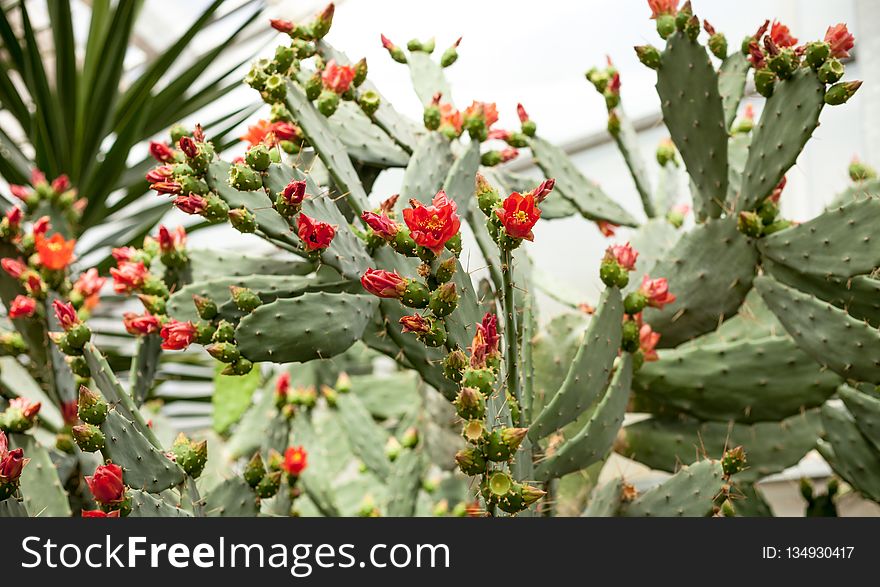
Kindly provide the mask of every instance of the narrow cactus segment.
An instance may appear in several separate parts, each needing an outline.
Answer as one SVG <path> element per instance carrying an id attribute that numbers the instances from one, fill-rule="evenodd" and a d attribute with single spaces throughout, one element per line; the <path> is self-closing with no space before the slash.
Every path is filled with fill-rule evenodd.
<path id="1" fill-rule="evenodd" d="M 722 100 L 725 125 L 725 129 L 730 129 L 736 115 L 738 107 L 744 95 L 747 75 L 750 65 L 742 51 L 735 51 L 724 59 L 718 71 L 718 90 Z"/>
<path id="2" fill-rule="evenodd" d="M 449 198 L 457 204 L 459 210 L 468 215 L 474 208 L 475 178 L 480 166 L 480 159 L 479 142 L 473 141 L 468 146 L 458 157 L 449 169 L 448 173 L 443 183 L 443 188 Z"/>
<path id="3" fill-rule="evenodd" d="M 533 410 L 536 414 L 553 398 L 564 382 L 570 367 L 581 345 L 582 339 L 591 319 L 588 315 L 581 313 L 567 313 L 554 317 L 536 337 L 533 344 L 533 361 L 535 368 Z"/>
<path id="4" fill-rule="evenodd" d="M 562 444 L 557 451 L 541 462 L 535 470 L 535 478 L 540 481 L 547 481 L 587 467 L 603 459 L 608 453 L 622 424 L 628 400 L 632 378 L 632 355 L 624 353 L 605 395 L 598 405 L 588 421 L 580 431 Z"/>
<path id="5" fill-rule="evenodd" d="M 594 491 L 581 517 L 617 517 L 621 505 L 621 497 L 624 486 L 624 482 L 622 478 L 616 477 Z"/>
<path id="6" fill-rule="evenodd" d="M 421 450 L 415 449 L 406 451 L 398 457 L 394 464 L 388 484 L 389 491 L 386 515 L 390 517 L 411 517 L 415 515 L 418 494 L 425 468 L 425 462 Z"/>
<path id="7" fill-rule="evenodd" d="M 306 494 L 314 504 L 320 513 L 327 517 L 334 517 L 339 516 L 339 508 L 335 502 L 328 456 L 328 448 L 321 441 L 307 415 L 300 412 L 295 418 L 292 427 L 292 438 L 295 443 L 304 447 L 309 457 L 309 465 L 300 477 L 300 481 Z"/>
<path id="8" fill-rule="evenodd" d="M 709 221 L 684 234 L 662 260 L 650 271 L 653 278 L 667 278 L 676 301 L 660 310 L 651 308 L 645 310 L 644 318 L 662 337 L 659 343 L 660 347 L 671 347 L 713 330 L 724 320 L 734 315 L 751 287 L 757 261 L 757 255 L 751 241 L 737 231 L 735 217 Z"/>
<path id="9" fill-rule="evenodd" d="M 818 410 L 811 410 L 777 422 L 763 422 L 752 424 L 732 424 L 725 422 L 701 422 L 695 419 L 682 416 L 677 418 L 659 418 L 655 417 L 626 426 L 615 448 L 620 454 L 635 459 L 649 467 L 672 472 L 679 464 L 692 461 L 708 455 L 721 455 L 726 448 L 741 445 L 748 451 L 748 468 L 737 475 L 737 479 L 744 482 L 752 481 L 783 470 L 795 464 L 814 447 L 822 429 Z"/>
<path id="10" fill-rule="evenodd" d="M 635 376 L 634 388 L 641 406 L 650 406 L 653 413 L 664 410 L 683 411 L 705 420 L 748 422 L 782 419 L 822 404 L 832 395 L 841 381 L 836 374 L 822 369 L 786 335 L 763 338 L 701 344 L 698 338 L 691 344 L 659 353 L 662 360 L 645 364 Z"/>
<path id="11" fill-rule="evenodd" d="M 629 285 L 624 290 L 625 292 L 634 291 L 640 286 L 644 275 L 654 276 L 653 269 L 658 262 L 663 259 L 678 241 L 682 233 L 678 230 L 664 218 L 655 218 L 647 221 L 632 232 L 629 239 L 631 245 L 639 254 L 635 270 L 630 273 Z"/>
<path id="12" fill-rule="evenodd" d="M 592 220 L 604 220 L 618 225 L 637 226 L 635 218 L 604 193 L 600 187 L 582 174 L 563 150 L 539 137 L 532 137 L 529 143 L 537 163 L 547 177 L 556 178 L 555 192 L 559 192 L 552 197 L 558 196 L 568 201 L 585 217 Z"/>
<path id="13" fill-rule="evenodd" d="M 361 338 L 378 304 L 377 299 L 371 296 L 339 293 L 312 292 L 292 299 L 281 299 L 261 306 L 241 320 L 235 333 L 241 354 L 252 361 L 269 361 L 278 363 L 303 362 L 314 359 L 332 357 L 344 351 Z"/>
<path id="14" fill-rule="evenodd" d="M 632 502 L 622 507 L 622 515 L 630 517 L 693 517 L 706 516 L 712 512 L 715 498 L 720 492 L 725 482 L 720 461 L 704 460 L 688 466 L 684 466 L 670 478 L 658 486 L 645 492 Z"/>
<path id="15" fill-rule="evenodd" d="M 856 425 L 864 436 L 874 447 L 875 451 L 880 451 L 880 396 L 876 392 L 867 393 L 843 384 L 839 389 L 838 394 L 855 420 Z"/>
<path id="16" fill-rule="evenodd" d="M 440 93 L 445 103 L 452 103 L 452 93 L 442 67 L 432 59 L 430 54 L 420 51 L 412 51 L 406 56 L 414 89 L 422 105 L 430 104 L 435 94 Z"/>
<path id="17" fill-rule="evenodd" d="M 742 175 L 746 165 L 751 141 L 751 135 L 746 133 L 732 135 L 728 141 L 728 184 L 726 200 L 726 208 L 730 210 L 734 209 L 742 186 Z"/>
<path id="18" fill-rule="evenodd" d="M 845 311 L 781 283 L 768 276 L 763 276 L 755 280 L 756 288 L 771 309 L 776 315 L 801 349 L 822 365 L 844 377 L 880 384 L 880 357 L 874 351 L 880 347 L 880 330 L 852 317 Z"/>
<path id="19" fill-rule="evenodd" d="M 880 238 L 877 234 L 877 227 L 880 223 L 880 199 L 866 198 L 828 211 L 805 223 L 770 235 L 759 242 L 759 249 L 763 255 L 798 272 L 845 277 L 871 273 L 880 266 Z"/>
<path id="20" fill-rule="evenodd" d="M 822 423 L 825 433 L 825 439 L 818 442 L 817 449 L 836 473 L 860 493 L 871 500 L 880 501 L 880 453 L 860 432 L 851 414 L 842 406 L 829 405 L 824 405 L 821 411 Z"/>
<path id="21" fill-rule="evenodd" d="M 859 320 L 867 321 L 872 326 L 880 328 L 880 279 L 866 275 L 860 275 L 848 278 L 843 278 L 830 275 L 817 275 L 806 272 L 800 272 L 765 258 L 763 262 L 764 271 L 781 282 L 818 298 L 846 311 L 849 315 Z"/>
<path id="22" fill-rule="evenodd" d="M 633 179 L 636 189 L 639 194 L 645 214 L 649 219 L 657 216 L 653 199 L 653 193 L 642 154 L 639 149 L 638 136 L 632 123 L 620 107 L 614 110 L 620 126 L 618 132 L 613 133 L 613 137 L 621 153 Z"/>
<path id="23" fill-rule="evenodd" d="M 742 188 L 736 206 L 737 211 L 751 210 L 767 197 L 789 169 L 796 161 L 799 154 L 817 126 L 820 113 L 824 104 L 824 85 L 811 68 L 804 67 L 797 70 L 791 77 L 776 84 L 773 94 L 766 102 L 760 119 L 754 131 L 747 163 L 744 171 Z"/>
<path id="24" fill-rule="evenodd" d="M 346 101 L 342 101 L 333 116 L 328 119 L 329 126 L 345 147 L 351 157 L 361 162 L 385 168 L 390 167 L 405 167 L 410 156 L 382 130 L 372 122 L 356 104 Z"/>
<path id="25" fill-rule="evenodd" d="M 13 497 L 14 498 L 8 498 L 0 502 L 0 518 L 31 517 L 23 502 Z"/>
<path id="26" fill-rule="evenodd" d="M 178 485 L 184 481 L 185 474 L 181 468 L 151 444 L 138 430 L 135 424 L 113 408 L 108 414 L 107 419 L 100 427 L 106 438 L 103 452 L 106 457 L 123 469 L 123 478 L 128 486 L 153 493 L 157 493 Z"/>
<path id="27" fill-rule="evenodd" d="M 142 405 L 146 400 L 153 385 L 160 361 L 162 338 L 157 334 L 150 334 L 138 338 L 135 347 L 135 352 L 132 359 L 129 375 L 132 397 L 136 405 Z"/>
<path id="28" fill-rule="evenodd" d="M 225 445 L 225 449 L 231 458 L 236 459 L 252 456 L 260 447 L 263 439 L 267 433 L 267 428 L 272 420 L 272 416 L 277 410 L 274 404 L 274 394 L 264 388 L 259 398 L 245 413 L 239 421 L 234 432 Z"/>
<path id="29" fill-rule="evenodd" d="M 409 199 L 415 199 L 427 205 L 436 193 L 441 189 L 453 163 L 453 157 L 448 139 L 438 132 L 431 132 L 421 139 L 409 162 L 404 173 L 398 205 L 401 209 L 409 207 Z"/>
<path id="30" fill-rule="evenodd" d="M 205 497 L 205 515 L 209 517 L 256 517 L 259 512 L 256 495 L 242 477 L 238 476 L 223 481 L 214 488 Z"/>
<path id="31" fill-rule="evenodd" d="M 160 517 L 165 518 L 184 517 L 186 518 L 193 517 L 191 513 L 183 509 L 176 503 L 164 496 L 160 495 L 156 495 L 136 489 L 132 489 L 128 493 L 131 499 L 131 511 L 128 517 Z"/>
<path id="32" fill-rule="evenodd" d="M 349 393 L 338 395 L 337 406 L 342 425 L 353 452 L 364 464 L 370 470 L 382 479 L 387 479 L 391 471 L 391 464 L 384 450 L 389 435 L 374 421 L 372 416 L 358 396 Z"/>
<path id="33" fill-rule="evenodd" d="M 19 434 L 10 434 L 11 447 L 23 449 L 25 457 L 31 461 L 23 468 L 20 479 L 20 489 L 24 504 L 30 517 L 70 517 L 71 511 L 67 497 L 59 479 L 59 476 L 48 450 L 37 442 L 35 438 L 29 435 Z"/>
<path id="34" fill-rule="evenodd" d="M 727 127 L 719 87 L 719 79 L 704 47 L 695 41 L 691 41 L 682 31 L 670 36 L 658 70 L 656 87 L 660 99 L 665 123 L 692 179 L 697 189 L 694 200 L 695 215 L 700 219 L 720 217 L 727 189 Z"/>
<path id="35" fill-rule="evenodd" d="M 544 406 L 529 428 L 529 437 L 534 442 L 554 432 L 563 426 L 575 420 L 598 399 L 608 383 L 614 360 L 617 356 L 621 338 L 621 324 L 623 316 L 623 306 L 619 290 L 615 288 L 607 288 L 603 294 L 597 312 L 593 317 L 576 354 L 569 368 L 566 378 L 550 402 Z"/>
<path id="36" fill-rule="evenodd" d="M 297 121 L 309 143 L 313 146 L 336 184 L 346 195 L 345 199 L 353 211 L 358 215 L 369 207 L 365 190 L 343 144 L 333 132 L 327 121 L 307 98 L 302 89 L 293 83 L 289 83 L 285 103 Z"/>

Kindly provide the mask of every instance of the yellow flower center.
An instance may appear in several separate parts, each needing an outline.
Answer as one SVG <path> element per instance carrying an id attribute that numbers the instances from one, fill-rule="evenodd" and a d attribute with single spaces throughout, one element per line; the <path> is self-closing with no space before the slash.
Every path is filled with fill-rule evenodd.
<path id="1" fill-rule="evenodd" d="M 528 223 L 528 216 L 525 211 L 519 210 L 513 214 L 514 220 L 520 223 Z"/>
<path id="2" fill-rule="evenodd" d="M 427 229 L 432 231 L 441 229 L 444 226 L 437 214 L 435 214 L 426 222 L 425 226 Z"/>

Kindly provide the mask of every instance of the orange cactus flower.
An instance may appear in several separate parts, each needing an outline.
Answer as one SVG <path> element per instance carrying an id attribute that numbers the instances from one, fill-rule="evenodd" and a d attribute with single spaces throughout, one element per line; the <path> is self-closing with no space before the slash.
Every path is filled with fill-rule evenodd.
<path id="1" fill-rule="evenodd" d="M 41 265 L 50 270 L 62 270 L 67 267 L 74 257 L 74 248 L 76 243 L 75 239 L 65 240 L 61 234 L 57 233 L 48 239 L 40 234 L 36 235 L 35 243 Z"/>

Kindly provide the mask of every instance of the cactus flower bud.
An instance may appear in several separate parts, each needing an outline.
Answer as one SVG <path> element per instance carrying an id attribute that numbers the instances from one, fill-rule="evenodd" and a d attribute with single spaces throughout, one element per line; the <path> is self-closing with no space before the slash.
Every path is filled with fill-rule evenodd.
<path id="1" fill-rule="evenodd" d="M 81 425 L 73 426 L 71 430 L 72 435 L 77 445 L 82 451 L 90 453 L 96 452 L 104 448 L 105 444 L 105 437 L 101 430 L 95 425 L 86 423 Z"/>
<path id="2" fill-rule="evenodd" d="M 126 330 L 129 334 L 136 335 L 147 335 L 155 333 L 159 331 L 161 326 L 158 317 L 148 312 L 141 315 L 131 312 L 127 312 L 123 314 L 123 323 Z"/>
<path id="3" fill-rule="evenodd" d="M 402 49 L 401 49 L 393 43 L 382 33 L 381 38 L 382 45 L 386 49 L 393 60 L 403 64 L 407 63 L 407 59 Z"/>
<path id="4" fill-rule="evenodd" d="M 444 376 L 452 381 L 457 383 L 461 382 L 463 375 L 463 371 L 468 365 L 468 359 L 464 352 L 459 349 L 456 349 L 445 356 L 442 363 Z"/>
<path id="5" fill-rule="evenodd" d="M 255 214 L 245 207 L 240 207 L 229 210 L 228 215 L 230 222 L 235 229 L 242 233 L 254 233 L 258 228 Z"/>
<path id="6" fill-rule="evenodd" d="M 450 66 L 457 61 L 458 57 L 457 49 L 462 39 L 460 36 L 450 47 L 445 50 L 441 56 L 440 63 L 441 67 L 445 68 Z"/>
<path id="7" fill-rule="evenodd" d="M 263 499 L 267 499 L 275 496 L 279 490 L 280 486 L 282 471 L 272 471 L 265 474 L 254 489 L 257 496 Z"/>
<path id="8" fill-rule="evenodd" d="M 744 211 L 739 214 L 737 222 L 737 227 L 739 231 L 747 236 L 754 238 L 758 238 L 762 235 L 764 226 L 761 218 L 756 212 Z"/>
<path id="9" fill-rule="evenodd" d="M 396 271 L 391 272 L 373 269 L 368 269 L 361 279 L 362 286 L 370 293 L 380 298 L 401 299 L 404 295 L 410 280 L 401 277 Z"/>
<path id="10" fill-rule="evenodd" d="M 527 432 L 527 428 L 504 428 L 493 430 L 489 436 L 489 440 L 487 450 L 487 455 L 489 459 L 495 462 L 503 462 L 511 459 L 516 452 Z"/>
<path id="11" fill-rule="evenodd" d="M 857 182 L 877 178 L 877 172 L 872 167 L 856 158 L 853 158 L 848 168 L 849 175 L 852 181 Z"/>
<path id="12" fill-rule="evenodd" d="M 655 348 L 661 336 L 659 333 L 654 332 L 649 324 L 643 324 L 639 327 L 638 334 L 638 349 L 644 361 L 655 361 L 659 358 Z"/>
<path id="13" fill-rule="evenodd" d="M 0 261 L 0 265 L 4 271 L 14 279 L 20 279 L 27 270 L 28 268 L 26 264 L 20 259 L 15 259 L 11 257 L 4 258 Z"/>
<path id="14" fill-rule="evenodd" d="M 269 150 L 264 144 L 259 144 L 251 147 L 245 152 L 245 163 L 251 168 L 257 171 L 264 171 L 268 169 L 271 163 L 271 160 Z"/>
<path id="15" fill-rule="evenodd" d="M 338 107 L 339 101 L 339 94 L 329 89 L 324 89 L 317 97 L 316 105 L 320 113 L 326 117 L 330 117 L 334 114 Z"/>
<path id="16" fill-rule="evenodd" d="M 660 65 L 661 55 L 658 49 L 651 45 L 634 46 L 635 51 L 640 62 L 644 65 L 652 69 L 657 70 Z"/>
<path id="17" fill-rule="evenodd" d="M 109 506 L 121 504 L 125 499 L 125 486 L 123 482 L 123 471 L 118 465 L 111 463 L 97 467 L 93 475 L 85 478 L 89 488 L 98 503 L 104 506 Z"/>
<path id="18" fill-rule="evenodd" d="M 93 391 L 85 386 L 80 386 L 78 400 L 78 415 L 81 420 L 86 423 L 100 426 L 105 420 L 109 410 L 109 406 L 100 394 Z"/>
<path id="19" fill-rule="evenodd" d="M 622 325 L 621 350 L 628 352 L 633 353 L 639 350 L 639 323 L 633 319 L 625 319 Z"/>
<path id="20" fill-rule="evenodd" d="M 14 298 L 9 307 L 8 314 L 9 318 L 16 319 L 29 318 L 35 315 L 37 307 L 37 301 L 30 297 L 19 294 Z"/>
<path id="21" fill-rule="evenodd" d="M 203 471 L 207 460 L 207 441 L 204 440 L 197 443 L 190 440 L 181 432 L 173 443 L 171 450 L 177 464 L 190 476 L 194 479 L 199 477 Z"/>
<path id="22" fill-rule="evenodd" d="M 453 403 L 457 414 L 462 418 L 466 420 L 480 420 L 484 417 L 486 408 L 484 396 L 478 390 L 464 386 L 459 392 Z"/>
<path id="23" fill-rule="evenodd" d="M 525 136 L 531 137 L 535 136 L 536 130 L 536 124 L 530 118 L 522 104 L 518 102 L 517 107 L 517 113 L 521 126 L 521 131 Z"/>
<path id="24" fill-rule="evenodd" d="M 501 205 L 501 199 L 498 192 L 486 179 L 481 173 L 477 173 L 476 178 L 476 186 L 475 193 L 480 210 L 488 217 L 492 215 L 495 209 Z"/>
<path id="25" fill-rule="evenodd" d="M 395 239 L 400 229 L 399 225 L 385 214 L 379 214 L 367 211 L 361 215 L 362 220 L 372 229 L 373 233 L 387 241 L 391 241 Z"/>
<path id="26" fill-rule="evenodd" d="M 738 447 L 726 450 L 721 460 L 723 473 L 725 477 L 729 477 L 745 469 L 746 463 L 747 461 L 745 452 L 742 446 L 736 446 Z"/>
<path id="27" fill-rule="evenodd" d="M 20 396 L 9 401 L 7 409 L 0 417 L 0 422 L 5 430 L 18 433 L 23 432 L 33 427 L 36 421 L 39 412 L 41 408 L 41 402 L 32 402 Z"/>
<path id="28" fill-rule="evenodd" d="M 297 27 L 292 21 L 280 19 L 270 19 L 270 24 L 276 31 L 289 34 Z"/>
<path id="29" fill-rule="evenodd" d="M 486 471 L 487 464 L 487 460 L 478 447 L 467 447 L 457 452 L 454 458 L 460 469 L 466 475 L 471 476 L 480 475 Z"/>
<path id="30" fill-rule="evenodd" d="M 205 347 L 205 350 L 214 358 L 224 363 L 233 363 L 239 359 L 240 355 L 237 346 L 230 342 L 220 342 L 218 343 L 213 343 Z"/>
<path id="31" fill-rule="evenodd" d="M 265 476 L 266 470 L 261 456 L 258 450 L 253 456 L 245 467 L 243 474 L 244 479 L 250 487 L 255 488 Z"/>
<path id="32" fill-rule="evenodd" d="M 671 139 L 667 138 L 659 142 L 656 152 L 656 158 L 659 165 L 666 166 L 669 162 L 676 166 L 678 165 L 675 146 Z"/>
<path id="33" fill-rule="evenodd" d="M 386 455 L 391 462 L 394 462 L 399 456 L 403 448 L 395 436 L 390 436 L 387 441 L 384 448 Z"/>
<path id="34" fill-rule="evenodd" d="M 434 316 L 441 318 L 451 314 L 457 306 L 459 297 L 457 293 L 455 283 L 448 282 L 443 284 L 432 292 L 429 303 L 429 307 Z"/>
<path id="35" fill-rule="evenodd" d="M 14 493 L 18 486 L 21 474 L 30 459 L 24 457 L 23 449 L 19 448 L 8 451 L 8 440 L 5 432 L 0 431 L 0 501 L 9 497 Z"/>
<path id="36" fill-rule="evenodd" d="M 826 93 L 824 100 L 827 105 L 839 105 L 848 101 L 862 85 L 862 81 L 852 81 L 850 82 L 843 82 L 837 83 L 830 87 Z"/>
<path id="37" fill-rule="evenodd" d="M 254 291 L 247 288 L 233 285 L 234 286 L 230 286 L 231 295 L 234 303 L 242 312 L 250 313 L 261 305 L 262 305 L 262 301 Z"/>
<path id="38" fill-rule="evenodd" d="M 817 41 L 806 44 L 804 51 L 804 59 L 805 63 L 815 70 L 818 70 L 825 62 L 831 54 L 831 46 L 826 42 Z"/>
<path id="39" fill-rule="evenodd" d="M 182 322 L 171 319 L 163 325 L 160 331 L 160 335 L 163 340 L 161 348 L 167 350 L 182 350 L 187 348 L 194 340 L 196 336 L 196 327 L 190 322 Z"/>
<path id="40" fill-rule="evenodd" d="M 181 150 L 188 159 L 191 159 L 197 157 L 199 153 L 199 150 L 195 142 L 191 137 L 187 136 L 182 136 L 179 140 L 178 144 Z"/>
<path id="41" fill-rule="evenodd" d="M 161 163 L 165 163 L 174 161 L 174 152 L 167 144 L 156 141 L 151 141 L 149 145 L 149 152 L 152 157 Z"/>
<path id="42" fill-rule="evenodd" d="M 653 308 L 661 309 L 666 305 L 674 302 L 676 298 L 673 294 L 669 293 L 667 280 L 664 278 L 651 279 L 648 275 L 644 275 L 641 287 L 636 291 L 645 298 L 647 305 Z"/>
<path id="43" fill-rule="evenodd" d="M 430 347 L 438 347 L 443 345 L 446 341 L 446 331 L 442 321 L 429 318 L 416 314 L 417 315 L 404 316 L 399 320 L 403 333 L 414 333 L 421 342 Z"/>

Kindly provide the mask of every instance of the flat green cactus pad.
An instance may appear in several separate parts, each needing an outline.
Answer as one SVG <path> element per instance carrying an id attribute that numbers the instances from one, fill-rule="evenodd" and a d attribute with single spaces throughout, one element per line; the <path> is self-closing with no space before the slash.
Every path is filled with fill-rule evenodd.
<path id="1" fill-rule="evenodd" d="M 632 517 L 691 517 L 706 516 L 712 512 L 714 499 L 720 492 L 724 483 L 720 461 L 704 460 L 692 465 L 683 467 L 669 479 L 658 486 L 645 492 L 633 501 L 622 508 L 622 515 Z"/>
<path id="2" fill-rule="evenodd" d="M 822 409 L 822 424 L 825 431 L 825 439 L 819 442 L 817 447 L 819 451 L 835 472 L 855 489 L 871 500 L 880 501 L 880 452 L 862 435 L 851 414 L 843 406 L 825 405 Z"/>

